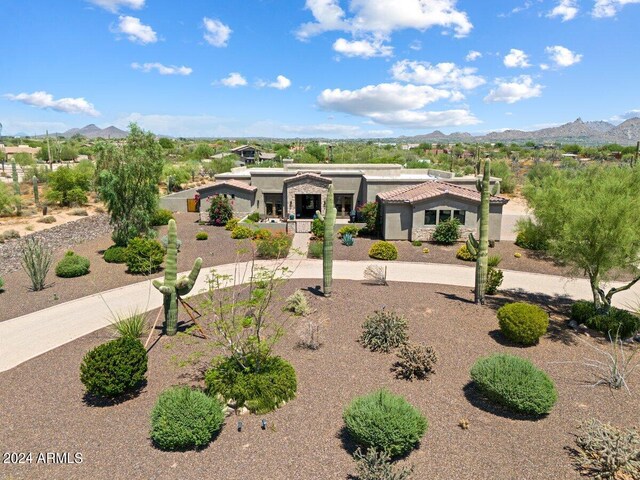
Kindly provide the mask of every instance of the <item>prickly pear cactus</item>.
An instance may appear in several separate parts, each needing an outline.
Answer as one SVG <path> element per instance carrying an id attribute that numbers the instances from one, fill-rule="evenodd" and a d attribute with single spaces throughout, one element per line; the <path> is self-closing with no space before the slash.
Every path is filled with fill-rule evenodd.
<path id="1" fill-rule="evenodd" d="M 189 275 L 181 279 L 177 279 L 177 229 L 175 220 L 171 219 L 169 223 L 167 254 L 164 281 L 154 280 L 153 285 L 164 295 L 164 303 L 163 303 L 165 318 L 164 328 L 166 335 L 171 336 L 177 334 L 178 302 L 179 297 L 188 294 L 192 289 L 199 274 L 202 263 L 202 258 L 197 258 Z"/>
<path id="2" fill-rule="evenodd" d="M 334 229 L 337 213 L 334 202 L 334 188 L 331 184 L 328 189 L 325 213 L 324 217 L 318 210 L 316 213 L 319 218 L 324 221 L 323 257 L 323 294 L 327 297 L 331 296 L 332 290 L 333 245 Z"/>

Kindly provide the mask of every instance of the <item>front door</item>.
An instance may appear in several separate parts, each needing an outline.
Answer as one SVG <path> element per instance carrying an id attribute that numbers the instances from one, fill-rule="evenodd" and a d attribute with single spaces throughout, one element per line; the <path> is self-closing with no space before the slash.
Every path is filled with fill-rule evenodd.
<path id="1" fill-rule="evenodd" d="M 349 217 L 350 213 L 353 208 L 353 194 L 335 194 L 334 199 L 338 217 Z"/>
<path id="2" fill-rule="evenodd" d="M 309 219 L 313 218 L 316 212 L 321 210 L 321 195 L 317 194 L 297 194 L 295 198 L 296 202 L 296 219 Z"/>

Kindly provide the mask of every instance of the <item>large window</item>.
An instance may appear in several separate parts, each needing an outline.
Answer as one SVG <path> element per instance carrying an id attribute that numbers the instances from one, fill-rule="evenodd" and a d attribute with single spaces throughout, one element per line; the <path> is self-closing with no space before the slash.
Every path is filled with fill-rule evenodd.
<path id="1" fill-rule="evenodd" d="M 458 220 L 461 225 L 465 225 L 466 214 L 466 210 L 440 209 L 425 210 L 425 225 L 436 225 L 440 223 L 451 219 L 452 218 Z"/>

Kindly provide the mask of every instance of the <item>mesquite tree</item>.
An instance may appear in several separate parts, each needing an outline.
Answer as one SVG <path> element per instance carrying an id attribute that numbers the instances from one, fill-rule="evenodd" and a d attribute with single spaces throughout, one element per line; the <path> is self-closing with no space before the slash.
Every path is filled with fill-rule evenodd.
<path id="1" fill-rule="evenodd" d="M 162 175 L 163 163 L 163 150 L 153 134 L 142 130 L 133 122 L 129 127 L 131 132 L 122 146 L 111 143 L 102 142 L 96 147 L 97 155 L 98 192 L 104 201 L 111 216 L 111 224 L 114 228 L 113 239 L 118 246 L 126 246 L 129 240 L 139 235 L 146 234 L 151 228 L 151 219 L 157 208 L 159 195 L 158 184 Z"/>
<path id="2" fill-rule="evenodd" d="M 549 238 L 549 254 L 574 268 L 572 272 L 575 276 L 585 275 L 589 278 L 595 307 L 606 313 L 610 307 L 613 295 L 630 288 L 640 280 L 640 174 L 640 168 L 594 166 L 580 171 L 552 172 L 534 184 L 530 183 L 525 186 L 524 192 L 537 224 Z M 606 290 L 606 282 L 616 279 L 614 275 L 622 272 L 630 273 L 632 278 L 620 286 Z"/>
<path id="3" fill-rule="evenodd" d="M 316 214 L 324 223 L 323 252 L 323 293 L 325 297 L 331 296 L 332 290 L 333 249 L 334 226 L 336 221 L 337 211 L 334 204 L 334 188 L 332 184 L 328 188 L 325 212 L 324 217 L 318 210 Z"/>

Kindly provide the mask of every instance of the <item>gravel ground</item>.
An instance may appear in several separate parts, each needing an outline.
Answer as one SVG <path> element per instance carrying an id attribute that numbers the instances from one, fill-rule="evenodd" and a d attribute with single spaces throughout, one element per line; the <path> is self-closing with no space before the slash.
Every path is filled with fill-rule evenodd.
<path id="1" fill-rule="evenodd" d="M 51 229 L 34 235 L 43 236 L 45 242 L 54 248 L 54 261 L 47 277 L 48 287 L 36 293 L 30 290 L 31 283 L 27 275 L 19 266 L 20 239 L 0 245 L 0 254 L 4 266 L 5 253 L 20 269 L 2 275 L 5 281 L 5 291 L 0 294 L 0 321 L 2 321 L 95 293 L 142 281 L 144 276 L 127 274 L 125 264 L 108 264 L 102 258 L 102 252 L 113 244 L 107 216 L 96 216 Z M 230 238 L 230 232 L 220 228 L 196 223 L 197 214 L 176 214 L 179 237 L 183 242 L 178 259 L 178 271 L 185 271 L 191 269 L 194 260 L 199 256 L 203 258 L 203 267 L 210 267 L 234 262 L 238 258 L 245 260 L 249 258 L 249 253 L 238 253 L 238 250 L 248 249 L 251 245 L 250 241 L 237 241 Z M 55 266 L 69 248 L 81 255 L 89 258 L 91 263 L 91 272 L 86 276 L 68 279 L 55 277 Z M 202 229 L 210 235 L 207 241 L 195 241 L 195 235 Z M 158 228 L 158 238 L 166 234 L 167 226 Z M 93 235 L 94 231 L 101 235 Z"/>
<path id="2" fill-rule="evenodd" d="M 572 444 L 577 423 L 591 416 L 620 426 L 638 424 L 638 376 L 630 383 L 635 395 L 584 386 L 590 372 L 577 363 L 595 352 L 564 327 L 557 314 L 568 307 L 562 299 L 531 298 L 552 311 L 554 320 L 550 331 L 535 348 L 511 347 L 496 331 L 495 308 L 506 299 L 495 298 L 484 308 L 470 303 L 471 291 L 459 287 L 394 283 L 387 287 L 366 286 L 357 282 L 335 281 L 333 298 L 327 300 L 309 293 L 314 319 L 323 319 L 322 347 L 316 352 L 297 348 L 296 325 L 291 325 L 275 350 L 293 363 L 298 375 L 298 397 L 281 409 L 265 416 L 269 426 L 265 432 L 258 427 L 262 416 L 242 416 L 245 427 L 240 434 L 235 428 L 237 419 L 230 416 L 220 434 L 207 449 L 196 452 L 164 453 L 152 447 L 148 437 L 150 411 L 160 391 L 174 384 L 203 384 L 201 372 L 216 350 L 203 340 L 184 335 L 160 339 L 150 351 L 148 383 L 139 396 L 117 405 L 98 407 L 84 403 L 78 368 L 85 352 L 111 337 L 107 330 L 98 331 L 0 374 L 1 390 L 0 442 L 4 452 L 82 452 L 83 462 L 78 465 L 3 465 L 3 474 L 12 479 L 196 479 L 212 477 L 224 479 L 343 479 L 356 472 L 348 450 L 352 445 L 341 436 L 343 407 L 354 397 L 382 387 L 403 395 L 427 416 L 430 426 L 419 447 L 404 461 L 415 465 L 414 479 L 528 479 L 579 479 L 564 447 Z M 517 418 L 488 407 L 469 385 L 469 369 L 478 356 L 507 351 L 530 359 L 552 376 L 559 391 L 559 402 L 548 417 L 537 420 Z M 409 382 L 395 379 L 390 370 L 395 356 L 366 351 L 357 342 L 365 316 L 381 305 L 375 296 L 407 316 L 412 340 L 432 344 L 440 357 L 436 374 L 428 381 Z M 297 288 L 315 288 L 315 281 L 295 280 L 283 286 L 283 297 Z M 180 366 L 183 359 L 203 355 L 192 365 Z M 469 430 L 461 430 L 457 424 L 461 418 L 469 419 Z M 599 340 L 582 336 L 586 342 L 595 343 Z"/>

